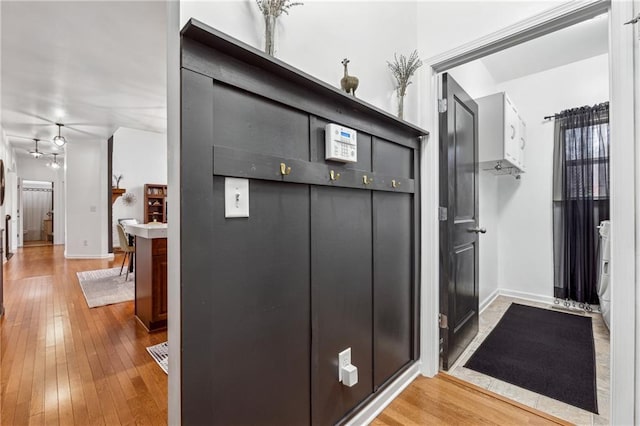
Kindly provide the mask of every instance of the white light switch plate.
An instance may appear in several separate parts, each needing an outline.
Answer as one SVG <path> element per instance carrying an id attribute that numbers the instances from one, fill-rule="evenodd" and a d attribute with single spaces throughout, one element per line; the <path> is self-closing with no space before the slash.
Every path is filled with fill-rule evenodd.
<path id="1" fill-rule="evenodd" d="M 249 217 L 249 179 L 233 178 L 226 177 L 225 180 L 225 217 L 230 218 Z"/>

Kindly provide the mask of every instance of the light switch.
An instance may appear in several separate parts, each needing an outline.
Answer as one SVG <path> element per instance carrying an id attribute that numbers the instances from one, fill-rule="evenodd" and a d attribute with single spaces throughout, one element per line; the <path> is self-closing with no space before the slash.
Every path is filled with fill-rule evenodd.
<path id="1" fill-rule="evenodd" d="M 225 217 L 230 218 L 249 217 L 249 179 L 233 178 L 226 177 L 225 180 Z"/>

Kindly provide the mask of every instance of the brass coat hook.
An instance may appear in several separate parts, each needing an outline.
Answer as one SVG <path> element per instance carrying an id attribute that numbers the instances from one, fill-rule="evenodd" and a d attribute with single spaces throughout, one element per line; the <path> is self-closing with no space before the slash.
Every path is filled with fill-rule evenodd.
<path id="1" fill-rule="evenodd" d="M 280 171 L 281 175 L 285 176 L 290 174 L 291 172 L 291 167 L 287 167 L 285 163 L 280 163 Z"/>
<path id="2" fill-rule="evenodd" d="M 339 179 L 340 177 L 340 173 L 335 173 L 334 170 L 330 170 L 330 179 L 331 181 L 335 181 Z"/>
<path id="3" fill-rule="evenodd" d="M 401 183 L 400 181 L 392 180 L 391 182 L 391 186 L 394 188 L 396 188 L 400 187 Z"/>
<path id="4" fill-rule="evenodd" d="M 368 178 L 367 175 L 364 175 L 363 178 L 363 183 L 366 185 L 368 185 L 372 183 L 373 182 L 373 178 Z"/>

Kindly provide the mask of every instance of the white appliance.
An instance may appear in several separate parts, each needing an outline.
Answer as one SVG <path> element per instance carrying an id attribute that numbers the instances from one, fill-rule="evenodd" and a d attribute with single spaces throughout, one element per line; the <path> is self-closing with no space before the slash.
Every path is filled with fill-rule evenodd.
<path id="1" fill-rule="evenodd" d="M 610 221 L 606 220 L 607 221 L 602 221 L 599 227 L 600 241 L 600 245 L 599 256 L 600 260 L 599 265 L 598 294 L 600 302 L 600 307 L 603 319 L 608 328 L 610 323 L 611 294 L 610 283 L 610 263 L 611 259 L 610 236 Z"/>

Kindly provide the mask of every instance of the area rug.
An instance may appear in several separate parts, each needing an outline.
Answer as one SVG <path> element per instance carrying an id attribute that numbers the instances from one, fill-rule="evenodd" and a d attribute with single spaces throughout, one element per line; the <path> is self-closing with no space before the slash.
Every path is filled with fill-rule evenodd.
<path id="1" fill-rule="evenodd" d="M 146 348 L 147 350 L 156 362 L 162 369 L 168 375 L 168 342 L 164 342 L 159 344 Z"/>
<path id="2" fill-rule="evenodd" d="M 467 362 L 465 367 L 591 412 L 598 414 L 594 343 L 591 318 L 512 303 L 503 317 Z"/>
<path id="3" fill-rule="evenodd" d="M 125 282 L 126 270 L 119 276 L 120 268 L 112 268 L 110 269 L 104 269 L 78 272 L 77 274 L 80 285 L 88 305 L 91 308 L 134 300 L 135 294 L 135 277 L 131 272 L 128 278 Z"/>

